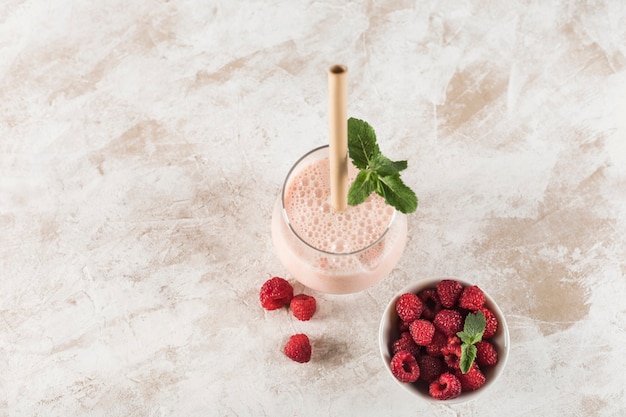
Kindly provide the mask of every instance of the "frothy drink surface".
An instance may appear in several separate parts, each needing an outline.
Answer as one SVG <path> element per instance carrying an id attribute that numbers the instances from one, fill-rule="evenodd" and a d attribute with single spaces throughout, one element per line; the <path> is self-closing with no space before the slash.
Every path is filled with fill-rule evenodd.
<path id="1" fill-rule="evenodd" d="M 286 212 L 293 228 L 300 237 L 313 247 L 327 252 L 340 253 L 349 253 L 365 248 L 377 240 L 385 231 L 389 225 L 394 212 L 393 208 L 387 205 L 382 198 L 377 195 L 373 194 L 362 204 L 355 206 L 349 206 L 344 212 L 338 213 L 332 208 L 330 196 L 329 159 L 323 159 L 310 164 L 296 173 L 287 186 L 284 199 Z M 349 178 L 350 184 L 354 179 L 358 171 L 350 162 L 349 167 Z"/>

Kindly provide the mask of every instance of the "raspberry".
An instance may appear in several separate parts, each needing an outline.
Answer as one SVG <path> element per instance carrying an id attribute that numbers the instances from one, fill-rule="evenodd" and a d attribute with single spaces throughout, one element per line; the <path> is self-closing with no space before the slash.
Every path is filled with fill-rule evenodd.
<path id="1" fill-rule="evenodd" d="M 456 336 L 449 336 L 447 339 L 447 346 L 450 346 L 461 345 L 461 341 L 459 337 L 455 335 Z"/>
<path id="2" fill-rule="evenodd" d="M 429 388 L 429 392 L 432 397 L 439 400 L 445 400 L 458 397 L 461 393 L 462 388 L 458 377 L 448 372 L 440 374 L 439 378 L 431 382 Z"/>
<path id="3" fill-rule="evenodd" d="M 447 336 L 438 330 L 435 330 L 431 343 L 425 347 L 426 353 L 432 356 L 442 356 L 441 349 L 442 348 L 447 345 L 448 340 Z"/>
<path id="4" fill-rule="evenodd" d="M 417 345 L 408 331 L 406 331 L 401 333 L 400 337 L 392 344 L 392 351 L 394 354 L 401 350 L 405 350 L 412 354 L 416 358 L 418 358 L 420 351 L 420 347 Z"/>
<path id="5" fill-rule="evenodd" d="M 260 292 L 260 301 L 263 308 L 269 310 L 274 310 L 283 307 L 289 303 L 293 297 L 293 288 L 289 282 L 282 278 L 278 277 L 273 277 L 265 282 L 262 286 Z"/>
<path id="6" fill-rule="evenodd" d="M 435 326 L 429 321 L 422 319 L 418 319 L 411 322 L 409 326 L 409 330 L 412 337 L 416 344 L 420 346 L 425 346 L 430 344 L 434 335 L 435 331 Z"/>
<path id="7" fill-rule="evenodd" d="M 418 298 L 421 300 L 423 305 L 422 318 L 427 319 L 432 321 L 437 312 L 442 309 L 442 304 L 436 290 L 434 289 L 427 289 L 422 291 L 418 294 Z"/>
<path id="8" fill-rule="evenodd" d="M 400 320 L 398 323 L 398 331 L 401 332 L 401 333 L 409 330 L 409 324 L 411 324 Z"/>
<path id="9" fill-rule="evenodd" d="M 400 296 L 396 303 L 396 310 L 401 320 L 405 322 L 411 322 L 419 318 L 422 313 L 423 309 L 423 305 L 420 299 L 415 294 L 411 293 L 405 293 Z"/>
<path id="10" fill-rule="evenodd" d="M 436 328 L 447 336 L 451 336 L 455 334 L 463 329 L 463 318 L 459 312 L 455 310 L 447 309 L 443 309 L 437 313 L 433 321 Z"/>
<path id="11" fill-rule="evenodd" d="M 427 355 L 423 355 L 418 359 L 418 364 L 420 368 L 420 379 L 421 379 L 429 383 L 438 378 L 443 372 L 445 368 L 443 363 L 440 358 L 432 356 Z"/>
<path id="12" fill-rule="evenodd" d="M 420 373 L 420 369 L 414 356 L 407 351 L 401 350 L 394 355 L 391 361 L 391 370 L 393 375 L 401 382 L 415 382 L 419 377 Z"/>
<path id="13" fill-rule="evenodd" d="M 464 374 L 459 371 L 456 372 L 456 376 L 457 376 L 461 384 L 462 391 L 472 391 L 477 389 L 484 385 L 486 379 L 484 375 L 480 370 L 478 366 L 474 363 L 466 374 Z"/>
<path id="14" fill-rule="evenodd" d="M 439 282 L 436 287 L 436 290 L 440 300 L 443 307 L 450 308 L 455 306 L 463 290 L 463 287 L 461 283 L 455 280 L 447 279 Z"/>
<path id="15" fill-rule="evenodd" d="M 454 370 L 460 370 L 460 360 L 462 353 L 460 341 L 457 337 L 452 337 L 454 338 L 450 338 L 447 345 L 441 348 L 441 352 L 443 356 L 445 362 L 448 367 Z"/>
<path id="16" fill-rule="evenodd" d="M 498 360 L 498 355 L 495 347 L 492 343 L 483 340 L 475 344 L 477 350 L 476 357 L 476 363 L 480 366 L 493 366 L 497 364 Z"/>
<path id="17" fill-rule="evenodd" d="M 304 321 L 309 321 L 314 314 L 316 310 L 316 299 L 311 296 L 303 294 L 299 294 L 292 298 L 290 304 L 290 308 L 294 316 L 299 320 Z"/>
<path id="18" fill-rule="evenodd" d="M 295 361 L 301 363 L 305 363 L 310 361 L 311 355 L 311 347 L 309 339 L 305 334 L 295 334 L 290 337 L 284 348 L 284 353 L 291 359 Z"/>
<path id="19" fill-rule="evenodd" d="M 479 310 L 484 305 L 485 301 L 485 296 L 482 290 L 477 286 L 469 286 L 464 288 L 460 296 L 458 301 L 459 307 L 473 311 Z"/>
<path id="20" fill-rule="evenodd" d="M 486 325 L 485 330 L 483 334 L 483 339 L 487 339 L 493 336 L 496 332 L 498 328 L 498 321 L 493 312 L 486 307 L 481 307 L 479 310 L 483 313 L 486 319 Z"/>

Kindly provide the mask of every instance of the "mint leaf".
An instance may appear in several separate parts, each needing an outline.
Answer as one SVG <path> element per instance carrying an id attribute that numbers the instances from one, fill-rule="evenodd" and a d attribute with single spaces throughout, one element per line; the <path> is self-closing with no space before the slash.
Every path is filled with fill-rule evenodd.
<path id="1" fill-rule="evenodd" d="M 367 169 L 371 161 L 375 155 L 380 154 L 380 151 L 376 142 L 376 135 L 374 130 L 367 122 L 353 118 L 348 119 L 348 147 L 349 155 L 356 167 L 362 170 Z"/>
<path id="2" fill-rule="evenodd" d="M 394 175 L 407 168 L 408 164 L 407 161 L 392 161 L 388 158 L 381 154 L 377 154 L 371 159 L 370 164 L 373 170 L 375 170 L 381 177 Z"/>
<path id="3" fill-rule="evenodd" d="M 463 331 L 459 331 L 461 332 L 457 332 L 457 335 L 463 343 L 466 343 L 471 344 L 470 340 L 472 339 L 472 335 L 469 334 Z"/>
<path id="4" fill-rule="evenodd" d="M 464 328 L 464 332 L 474 336 L 473 339 L 478 338 L 475 343 L 481 339 L 485 329 L 486 325 L 486 319 L 484 315 L 480 310 L 475 313 L 469 313 L 465 319 Z"/>
<path id="5" fill-rule="evenodd" d="M 393 175 L 379 178 L 379 189 L 376 191 L 383 197 L 384 197 L 387 203 L 395 208 L 399 211 L 405 213 L 410 213 L 416 210 L 418 202 L 416 195 L 410 188 L 403 183 L 398 173 Z"/>
<path id="6" fill-rule="evenodd" d="M 473 344 L 465 344 L 465 343 L 461 345 L 460 371 L 465 375 L 470 369 L 476 357 L 477 351 L 477 347 Z"/>
<path id="7" fill-rule="evenodd" d="M 355 205 L 364 202 L 371 193 L 375 192 L 385 199 L 386 203 L 403 213 L 407 214 L 416 210 L 418 204 L 417 195 L 400 179 L 400 172 L 406 169 L 408 165 L 407 160 L 393 161 L 381 154 L 376 139 L 376 135 L 373 128 L 366 122 L 351 117 L 348 121 L 348 149 L 349 155 L 354 165 L 361 170 L 352 184 L 348 193 L 348 204 Z"/>
<path id="8" fill-rule="evenodd" d="M 475 313 L 469 313 L 465 319 L 463 331 L 457 332 L 457 336 L 461 339 L 462 343 L 461 348 L 460 369 L 463 374 L 467 373 L 471 367 L 475 359 L 477 349 L 475 344 L 482 340 L 486 325 L 486 319 L 484 315 L 480 310 Z"/>
<path id="9" fill-rule="evenodd" d="M 471 334 L 464 331 L 462 331 L 457 333 L 457 335 L 461 340 L 464 343 L 470 344 L 474 344 L 482 340 L 482 333 L 473 333 Z"/>
<path id="10" fill-rule="evenodd" d="M 376 184 L 376 174 L 368 170 L 361 170 L 358 174 L 350 188 L 348 194 L 348 204 L 353 205 L 358 205 L 365 201 L 370 194 L 375 190 Z"/>

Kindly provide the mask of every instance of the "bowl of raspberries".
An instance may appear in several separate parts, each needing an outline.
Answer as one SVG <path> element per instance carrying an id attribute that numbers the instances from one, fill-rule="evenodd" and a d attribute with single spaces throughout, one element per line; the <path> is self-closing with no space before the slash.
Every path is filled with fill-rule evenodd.
<path id="1" fill-rule="evenodd" d="M 460 403 L 475 399 L 496 382 L 506 365 L 510 342 L 508 329 L 504 315 L 493 299 L 476 285 L 458 278 L 439 278 L 424 280 L 406 287 L 396 294 L 385 310 L 380 324 L 379 337 L 380 352 L 386 368 L 397 383 L 411 393 L 431 402 Z"/>

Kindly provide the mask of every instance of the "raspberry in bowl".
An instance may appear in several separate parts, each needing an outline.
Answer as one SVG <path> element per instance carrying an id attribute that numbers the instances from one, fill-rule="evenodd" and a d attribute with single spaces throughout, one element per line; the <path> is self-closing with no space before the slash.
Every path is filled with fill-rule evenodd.
<path id="1" fill-rule="evenodd" d="M 393 298 L 384 311 L 379 330 L 379 348 L 385 366 L 394 380 L 407 391 L 429 402 L 452 404 L 465 402 L 475 399 L 496 383 L 506 365 L 510 344 L 509 332 L 504 315 L 494 300 L 477 285 L 458 278 L 438 278 L 419 281 L 404 288 Z"/>

